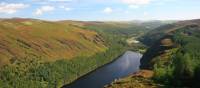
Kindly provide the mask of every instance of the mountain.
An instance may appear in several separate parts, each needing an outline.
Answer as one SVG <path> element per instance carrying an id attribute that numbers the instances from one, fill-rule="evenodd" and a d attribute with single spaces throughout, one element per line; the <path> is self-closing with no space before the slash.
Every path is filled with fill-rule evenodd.
<path id="1" fill-rule="evenodd" d="M 81 28 L 72 25 L 57 23 L 59 22 L 53 22 L 34 19 L 33 19 L 12 18 L 14 19 L 4 19 L 0 20 L 0 37 L 1 35 L 0 42 L 0 64 L 1 66 L 5 64 L 14 63 L 15 60 L 24 58 L 32 56 L 36 56 L 41 58 L 46 61 L 54 61 L 62 59 L 70 59 L 76 56 L 80 56 L 82 55 L 89 56 L 93 55 L 98 52 L 102 52 L 106 50 L 107 48 L 104 42 L 105 42 L 101 35 L 94 31 L 81 29 Z"/>
<path id="2" fill-rule="evenodd" d="M 136 31 L 140 31 L 137 29 L 141 29 L 141 31 L 143 31 L 148 28 L 145 28 L 145 26 L 139 25 L 134 23 L 124 22 L 104 22 L 90 21 L 86 22 L 88 21 L 85 22 L 81 21 L 70 21 L 70 24 L 75 26 L 83 28 L 88 29 L 94 30 L 102 33 L 112 34 L 127 35 L 133 34 Z M 69 21 L 60 21 L 63 23 L 69 23 Z"/>
<path id="3" fill-rule="evenodd" d="M 199 22 L 198 18 L 197 20 L 193 20 L 181 21 L 175 22 L 177 21 L 168 22 L 168 24 L 163 25 L 156 28 L 150 31 L 140 38 L 140 42 L 141 41 L 145 44 L 149 46 L 151 46 L 154 42 L 155 44 L 155 41 L 159 39 L 165 35 L 170 33 L 172 31 L 187 25 L 198 24 Z"/>
<path id="4" fill-rule="evenodd" d="M 133 23 L 140 25 L 146 26 L 148 28 L 154 29 L 167 24 L 171 24 L 176 22 L 178 21 L 172 20 L 162 20 L 164 21 L 160 20 L 151 20 L 149 21 L 130 21 Z"/>

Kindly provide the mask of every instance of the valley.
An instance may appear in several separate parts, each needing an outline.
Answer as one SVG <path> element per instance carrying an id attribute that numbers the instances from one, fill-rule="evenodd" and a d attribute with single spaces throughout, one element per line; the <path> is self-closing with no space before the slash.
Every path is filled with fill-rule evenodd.
<path id="1" fill-rule="evenodd" d="M 200 10 L 200 0 L 0 0 L 0 88 L 200 88 Z"/>
<path id="2" fill-rule="evenodd" d="M 199 35 L 200 33 L 199 28 L 200 20 L 192 20 L 172 22 L 153 21 L 135 22 L 107 22 L 85 21 L 72 21 L 68 20 L 58 21 L 48 21 L 36 19 L 14 18 L 10 19 L 1 19 L 0 22 L 0 67 L 0 87 L 7 88 L 25 88 L 29 87 L 42 88 L 61 88 L 59 87 L 73 88 L 80 87 L 79 83 L 89 87 L 92 82 L 98 84 L 102 83 L 101 87 L 112 88 L 119 88 L 123 87 L 132 88 L 155 88 L 178 87 L 195 87 L 199 86 L 198 82 L 199 78 Z M 138 71 L 134 70 L 115 76 L 114 73 L 119 72 L 119 73 L 123 70 L 116 70 L 115 72 L 107 73 L 103 70 L 98 73 L 98 70 L 107 66 L 111 65 L 116 61 L 120 60 L 118 57 L 129 51 L 138 52 L 144 54 L 140 60 L 140 70 Z M 100 73 L 102 78 L 106 74 L 110 74 L 110 77 L 105 77 L 104 81 L 99 82 L 97 81 L 86 81 L 82 82 L 82 80 L 90 80 L 91 78 L 95 80 L 99 79 Z M 133 70 L 135 64 L 134 60 L 129 67 Z M 119 69 L 127 64 L 124 64 L 119 67 L 113 67 L 109 69 Z M 69 85 L 74 85 L 77 87 L 69 87 Z M 120 61 L 121 64 L 124 61 Z M 96 75 L 95 70 L 98 74 Z M 139 67 L 139 65 L 135 67 Z"/>
<path id="3" fill-rule="evenodd" d="M 13 87 L 27 88 L 28 86 L 41 87 L 60 87 L 73 81 L 87 73 L 103 65 L 112 61 L 126 51 L 131 49 L 133 45 L 128 45 L 126 41 L 127 38 L 138 35 L 138 33 L 142 35 L 146 30 L 151 30 L 151 28 L 147 28 L 139 24 L 133 23 L 133 24 L 117 22 L 92 22 L 62 21 L 58 21 L 54 22 L 35 19 L 14 18 L 12 19 L 1 19 L 0 24 L 0 36 L 2 36 L 0 44 L 1 45 L 0 62 L 1 69 L 0 71 L 1 77 L 0 84 L 4 87 L 8 88 Z M 145 47 L 138 44 L 134 47 Z"/>

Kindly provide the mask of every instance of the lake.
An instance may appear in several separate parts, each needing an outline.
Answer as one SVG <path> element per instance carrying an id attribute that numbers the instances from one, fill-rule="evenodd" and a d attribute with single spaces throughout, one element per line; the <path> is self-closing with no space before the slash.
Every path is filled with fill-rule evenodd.
<path id="1" fill-rule="evenodd" d="M 116 79 L 118 79 L 129 75 L 133 73 L 138 71 L 139 70 L 140 60 L 141 56 L 142 58 L 142 54 L 131 51 L 126 51 L 124 54 L 112 62 L 101 67 L 81 77 L 70 84 L 63 86 L 63 88 L 102 88 L 106 85 L 109 84 Z"/>

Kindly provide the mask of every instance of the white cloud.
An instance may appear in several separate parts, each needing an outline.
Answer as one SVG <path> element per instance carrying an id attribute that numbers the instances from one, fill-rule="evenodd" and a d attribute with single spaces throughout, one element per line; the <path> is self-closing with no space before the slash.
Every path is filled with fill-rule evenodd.
<path id="1" fill-rule="evenodd" d="M 140 8 L 139 7 L 138 5 L 129 5 L 129 8 L 136 9 Z"/>
<path id="2" fill-rule="evenodd" d="M 123 13 L 129 14 L 131 12 L 127 10 L 128 11 L 126 11 Z"/>
<path id="3" fill-rule="evenodd" d="M 29 6 L 29 5 L 21 3 L 7 3 L 1 2 L 0 5 L 0 13 L 12 14 L 17 12 L 18 10 L 23 9 Z"/>
<path id="4" fill-rule="evenodd" d="M 55 8 L 51 6 L 42 6 L 42 7 L 36 10 L 35 14 L 37 15 L 41 15 L 45 12 L 49 12 L 54 10 Z"/>
<path id="5" fill-rule="evenodd" d="M 153 0 L 122 0 L 122 2 L 130 5 L 143 5 L 148 4 Z"/>
<path id="6" fill-rule="evenodd" d="M 143 12 L 144 17 L 145 16 L 148 16 L 150 14 L 147 12 Z"/>
<path id="7" fill-rule="evenodd" d="M 108 7 L 106 7 L 103 11 L 103 12 L 108 14 L 113 12 L 112 8 Z"/>
<path id="8" fill-rule="evenodd" d="M 67 10 L 65 11 L 70 11 L 72 9 L 67 7 L 63 9 Z"/>
<path id="9" fill-rule="evenodd" d="M 59 7 L 63 9 L 66 11 L 71 11 L 73 9 L 68 7 L 62 6 Z"/>

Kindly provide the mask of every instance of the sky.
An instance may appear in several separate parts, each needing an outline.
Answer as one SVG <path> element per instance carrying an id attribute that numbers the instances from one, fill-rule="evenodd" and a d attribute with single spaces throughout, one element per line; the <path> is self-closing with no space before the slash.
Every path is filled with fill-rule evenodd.
<path id="1" fill-rule="evenodd" d="M 48 20 L 72 20 L 93 21 L 120 21 L 141 20 L 179 20 L 196 19 L 200 18 L 200 0 L 0 0 L 0 18 L 11 18 L 15 17 L 28 18 L 32 18 Z"/>

